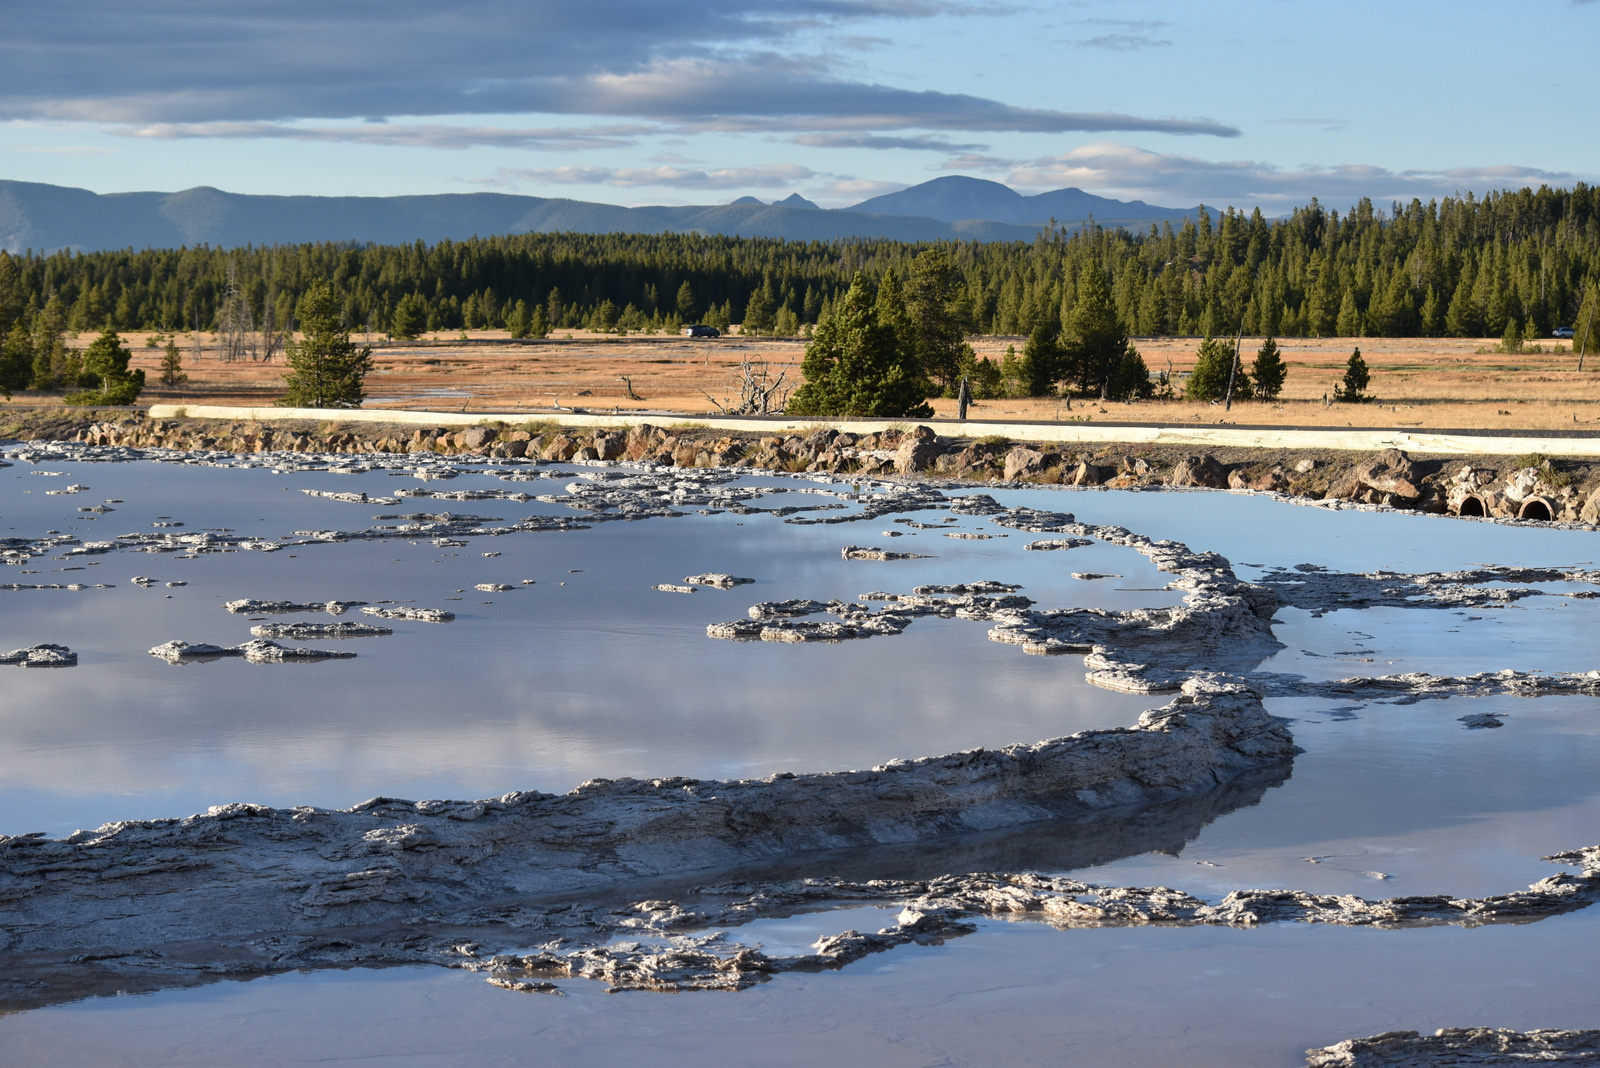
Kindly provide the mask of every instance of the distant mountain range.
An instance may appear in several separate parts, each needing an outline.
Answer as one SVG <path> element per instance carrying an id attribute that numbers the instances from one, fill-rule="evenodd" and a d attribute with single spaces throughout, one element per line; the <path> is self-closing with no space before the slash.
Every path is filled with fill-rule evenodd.
<path id="1" fill-rule="evenodd" d="M 1102 226 L 1136 228 L 1193 215 L 1196 209 L 1174 209 L 1102 198 L 1072 187 L 1027 197 L 998 182 L 949 175 L 843 209 L 824 209 L 796 194 L 771 205 L 747 196 L 727 205 L 627 207 L 565 199 L 485 193 L 379 197 L 273 196 L 234 194 L 203 186 L 174 193 L 142 192 L 107 194 L 37 183 L 0 181 L 0 248 L 10 252 L 196 246 L 229 247 L 335 241 L 394 244 L 530 232 L 634 233 L 685 232 L 806 240 L 878 237 L 910 241 L 951 239 L 984 241 L 1031 240 L 1050 219 L 1072 228 L 1092 218 Z"/>

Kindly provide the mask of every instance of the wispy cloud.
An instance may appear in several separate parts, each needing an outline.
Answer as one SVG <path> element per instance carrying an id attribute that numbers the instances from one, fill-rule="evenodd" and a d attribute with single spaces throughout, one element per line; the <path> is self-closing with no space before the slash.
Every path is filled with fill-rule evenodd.
<path id="1" fill-rule="evenodd" d="M 842 148 L 859 148 L 881 150 L 905 150 L 945 152 L 978 150 L 986 146 L 974 144 L 959 144 L 937 135 L 905 136 L 862 134 L 817 133 L 800 135 L 793 138 L 793 143 L 809 147 Z"/>
<path id="2" fill-rule="evenodd" d="M 111 128 L 114 135 L 142 139 L 280 139 L 312 142 L 341 143 L 462 150 L 475 147 L 503 147 L 557 150 L 570 150 L 624 147 L 634 144 L 638 136 L 660 132 L 658 126 L 633 124 L 578 128 L 553 127 L 512 129 L 496 127 L 370 122 L 355 126 L 304 125 L 287 123 L 218 121 L 201 123 L 159 123 Z"/>
<path id="3" fill-rule="evenodd" d="M 1106 31 L 1092 36 L 1066 40 L 1062 43 L 1082 48 L 1093 48 L 1116 51 L 1129 51 L 1172 46 L 1174 42 L 1153 32 L 1166 28 L 1170 24 L 1164 21 L 1108 18 L 1085 18 L 1070 20 L 1067 24 Z"/>
<path id="4" fill-rule="evenodd" d="M 753 166 L 706 169 L 694 169 L 664 165 L 646 168 L 623 168 L 566 166 L 553 168 L 504 168 L 482 184 L 508 185 L 519 182 L 597 185 L 630 188 L 644 187 L 701 190 L 722 190 L 746 188 L 785 188 L 816 176 L 812 170 L 797 164 L 780 163 Z"/>
<path id="5" fill-rule="evenodd" d="M 1160 47 L 1171 47 L 1172 41 L 1141 34 L 1113 33 L 1079 40 L 1075 42 L 1079 47 L 1096 48 L 1117 51 L 1132 51 Z"/>
<path id="6" fill-rule="evenodd" d="M 981 171 L 992 172 L 1005 171 L 1021 166 L 1026 161 L 1001 157 L 979 153 L 968 152 L 948 159 L 939 164 L 938 169 L 948 171 Z"/>

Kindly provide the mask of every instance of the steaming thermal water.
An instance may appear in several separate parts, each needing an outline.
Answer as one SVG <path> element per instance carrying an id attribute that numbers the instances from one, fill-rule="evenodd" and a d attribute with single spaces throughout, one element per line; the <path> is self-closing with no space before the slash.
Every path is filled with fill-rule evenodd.
<path id="1" fill-rule="evenodd" d="M 1011 536 L 971 542 L 880 520 L 816 527 L 727 514 L 599 525 L 588 531 L 469 539 L 463 548 L 389 540 L 178 558 L 127 552 L 71 561 L 41 559 L 8 581 L 115 583 L 111 590 L 0 592 L 0 650 L 56 640 L 80 652 L 80 668 L 60 672 L 0 668 L 0 833 L 68 831 L 109 819 L 177 815 L 227 800 L 344 806 L 371 794 L 476 798 L 520 788 L 564 789 L 594 775 L 752 775 L 855 766 L 1124 723 L 1162 701 L 1088 688 L 1077 657 L 1037 658 L 986 640 L 984 623 L 919 619 L 902 635 L 818 647 L 711 641 L 703 629 L 765 599 L 839 597 L 984 578 L 1020 582 L 1040 606 L 1172 604 L 1176 598 L 1141 555 L 1105 545 L 1045 554 L 1023 551 L 1031 536 L 967 518 L 949 527 Z M 1304 1047 L 1391 1028 L 1596 1026 L 1588 972 L 1598 921 L 1583 913 L 1524 926 L 1388 931 L 1303 928 L 1067 931 L 990 921 L 941 947 L 904 947 L 826 975 L 787 975 L 738 995 L 605 996 L 597 983 L 565 981 L 566 999 L 507 993 L 464 973 L 411 969 L 297 975 L 61 1006 L 0 1020 L 0 1042 L 18 1061 L 119 1059 L 133 1063 L 347 1061 L 608 1063 L 632 1055 L 668 1064 L 711 1059 L 753 1063 L 1296 1063 Z M 1212 899 L 1235 887 L 1276 886 L 1375 896 L 1506 893 L 1554 871 L 1539 855 L 1600 842 L 1600 701 L 1488 698 L 1399 704 L 1277 699 L 1304 749 L 1287 781 L 1203 826 L 1188 840 L 1076 873 L 1095 883 L 1172 885 Z M 1061 510 L 1228 555 L 1241 575 L 1306 561 L 1342 570 L 1446 571 L 1476 563 L 1573 566 L 1597 558 L 1597 536 L 1400 515 L 1325 511 L 1224 494 L 1037 491 L 995 493 L 1002 503 Z M 395 508 L 307 498 L 299 488 L 392 493 L 403 478 L 140 465 L 55 464 L 62 478 L 34 478 L 23 464 L 0 472 L 0 534 L 35 536 L 50 528 L 98 537 L 150 527 L 156 516 L 275 537 L 299 529 L 363 529 L 375 514 L 446 510 L 506 518 L 567 510 L 534 502 L 405 500 Z M 1599 603 L 1546 597 L 1472 612 L 1405 609 L 1280 613 L 1276 632 L 1287 647 L 1262 668 L 1320 678 L 1405 671 L 1590 670 Z M 164 664 L 144 650 L 172 638 L 234 645 L 252 623 L 220 607 L 235 598 L 403 600 L 458 612 L 453 624 L 394 623 L 394 636 L 342 642 L 358 659 L 310 665 Z M 681 596 L 649 588 L 709 569 L 754 577 L 758 584 Z M 873 563 L 839 560 L 846 542 L 935 554 L 938 559 Z M 784 921 L 823 935 L 864 923 L 854 912 Z M 1459 715 L 1507 712 L 1500 730 L 1464 731 Z M 444 487 L 508 487 L 477 473 Z M 828 500 L 789 494 L 756 502 L 762 507 Z M 479 593 L 478 581 L 518 584 L 512 593 Z M 96 520 L 76 508 L 121 497 Z M 73 481 L 91 488 L 75 496 L 42 495 Z M 135 573 L 188 586 L 131 586 Z M 1071 580 L 1072 572 L 1120 573 L 1122 579 Z M 559 481 L 509 485 L 558 492 Z"/>

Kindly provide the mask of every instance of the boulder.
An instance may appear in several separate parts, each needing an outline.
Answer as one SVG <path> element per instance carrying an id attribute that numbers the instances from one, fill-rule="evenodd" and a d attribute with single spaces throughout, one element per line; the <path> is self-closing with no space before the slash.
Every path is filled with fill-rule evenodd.
<path id="1" fill-rule="evenodd" d="M 1081 486 L 1098 486 L 1104 484 L 1111 476 L 1112 472 L 1110 468 L 1096 465 L 1085 460 L 1079 462 L 1075 467 L 1064 473 L 1063 482 L 1070 485 Z"/>
<path id="2" fill-rule="evenodd" d="M 930 428 L 920 425 L 903 436 L 896 454 L 895 467 L 899 474 L 906 475 L 929 470 L 942 451 L 935 434 Z"/>
<path id="3" fill-rule="evenodd" d="M 1398 449 L 1390 448 L 1362 462 L 1353 473 L 1353 477 L 1363 485 L 1383 494 L 1390 494 L 1397 498 L 1414 501 L 1421 498 L 1420 477 L 1408 455 Z"/>
<path id="4" fill-rule="evenodd" d="M 1290 481 L 1287 474 L 1280 465 L 1275 465 L 1265 473 L 1249 481 L 1246 487 L 1253 490 L 1271 492 L 1286 492 L 1290 487 Z"/>
<path id="5" fill-rule="evenodd" d="M 609 461 L 623 458 L 627 448 L 627 438 L 620 432 L 598 432 L 594 435 L 592 446 L 600 459 Z"/>
<path id="6" fill-rule="evenodd" d="M 1007 481 L 1037 476 L 1043 472 L 1046 466 L 1046 454 L 1038 450 L 1018 445 L 1006 455 L 1003 477 Z"/>
<path id="7" fill-rule="evenodd" d="M 1600 523 L 1600 488 L 1597 488 L 1589 497 L 1579 511 L 1579 520 L 1586 523 Z"/>
<path id="8" fill-rule="evenodd" d="M 496 440 L 497 433 L 494 429 L 478 426 L 467 428 L 459 433 L 458 440 L 461 447 L 467 449 L 478 449 Z"/>
<path id="9" fill-rule="evenodd" d="M 1542 472 L 1539 467 L 1525 467 L 1514 472 L 1508 477 L 1502 495 L 1508 500 L 1519 503 L 1539 494 Z"/>
<path id="10" fill-rule="evenodd" d="M 1210 454 L 1199 456 L 1192 456 L 1182 459 L 1175 465 L 1169 480 L 1170 485 L 1178 487 L 1188 486 L 1219 489 L 1228 487 L 1228 474 L 1226 468 Z"/>
<path id="11" fill-rule="evenodd" d="M 577 445 L 571 438 L 564 434 L 555 434 L 543 448 L 543 458 L 549 460 L 564 461 L 571 460 L 577 449 Z"/>

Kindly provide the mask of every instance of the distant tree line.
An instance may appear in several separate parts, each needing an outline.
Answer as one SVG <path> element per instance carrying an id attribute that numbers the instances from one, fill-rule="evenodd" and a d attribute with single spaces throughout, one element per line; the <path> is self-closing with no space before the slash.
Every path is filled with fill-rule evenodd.
<path id="1" fill-rule="evenodd" d="M 53 368 L 61 338 L 71 332 L 228 330 L 235 338 L 285 328 L 312 281 L 327 280 L 342 325 L 362 333 L 407 337 L 429 332 L 503 327 L 522 337 L 580 328 L 624 332 L 674 329 L 687 322 L 740 323 L 748 333 L 795 335 L 818 323 L 845 295 L 857 274 L 874 290 L 892 273 L 909 281 L 915 259 L 933 246 L 884 240 L 816 242 L 667 233 L 651 235 L 528 234 L 390 247 L 330 243 L 232 250 L 212 248 L 0 256 L 0 385 L 46 384 L 32 370 Z M 1546 336 L 1557 326 L 1575 326 L 1574 348 L 1595 349 L 1590 337 L 1600 326 L 1600 190 L 1580 183 L 1570 190 L 1534 189 L 1379 208 L 1365 200 L 1344 216 L 1313 201 L 1280 221 L 1232 210 L 1134 233 L 1093 226 L 1042 231 L 1034 242 L 946 243 L 953 321 L 966 333 L 1070 338 L 1084 288 L 1105 289 L 1115 320 L 1133 336 Z M 1086 389 L 1107 370 L 1073 366 L 1068 375 Z"/>

